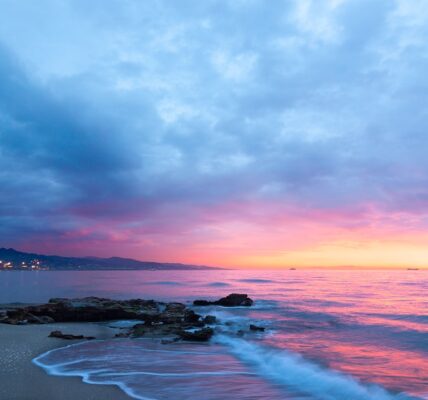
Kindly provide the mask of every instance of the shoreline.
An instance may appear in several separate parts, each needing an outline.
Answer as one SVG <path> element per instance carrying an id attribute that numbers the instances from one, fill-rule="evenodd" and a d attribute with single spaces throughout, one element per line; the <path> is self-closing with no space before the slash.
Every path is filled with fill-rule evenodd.
<path id="1" fill-rule="evenodd" d="M 89 339 L 103 340 L 117 337 L 136 338 L 141 337 L 156 338 L 170 342 L 181 341 L 208 342 L 214 333 L 212 325 L 216 323 L 216 317 L 211 315 L 201 316 L 183 303 L 172 302 L 166 303 L 140 299 L 116 300 L 91 296 L 90 297 L 69 299 L 65 298 L 53 298 L 44 304 L 18 303 L 0 304 L 0 399 L 7 400 L 128 400 L 133 397 L 116 384 L 97 384 L 86 383 L 84 377 L 74 376 L 54 375 L 33 360 L 49 351 L 80 343 Z M 192 304 L 202 306 L 213 305 L 232 306 L 243 305 L 250 306 L 254 302 L 245 294 L 234 293 L 216 301 L 198 300 Z M 108 326 L 109 322 L 132 320 L 133 324 L 123 330 L 117 327 Z M 101 369 L 103 361 L 99 361 Z"/>
<path id="2" fill-rule="evenodd" d="M 0 398 L 4 400 L 89 400 L 127 400 L 132 399 L 118 387 L 113 385 L 97 385 L 84 383 L 80 377 L 69 377 L 49 375 L 45 370 L 35 364 L 32 360 L 45 352 L 72 344 L 82 342 L 82 340 L 66 340 L 48 337 L 50 331 L 59 330 L 72 334 L 82 334 L 86 336 L 96 336 L 99 340 L 110 338 L 119 330 L 101 324 L 85 322 L 83 323 L 74 322 L 70 323 L 57 323 L 37 325 L 16 325 L 0 324 Z"/>

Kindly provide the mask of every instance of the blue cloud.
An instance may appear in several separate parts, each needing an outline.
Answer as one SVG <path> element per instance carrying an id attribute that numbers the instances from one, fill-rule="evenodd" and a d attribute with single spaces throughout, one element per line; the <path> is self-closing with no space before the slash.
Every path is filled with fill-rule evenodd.
<path id="1" fill-rule="evenodd" d="M 289 2 L 248 0 L 227 3 L 216 1 L 174 3 L 163 1 L 81 1 L 59 2 L 45 0 L 36 4 L 2 1 L 0 17 L 0 183 L 3 193 L 0 200 L 1 240 L 42 231 L 53 235 L 129 214 L 128 223 L 144 223 L 150 213 L 154 219 L 160 208 L 213 205 L 241 199 L 278 200 L 310 208 L 358 207 L 367 202 L 387 210 L 397 210 L 424 215 L 428 210 L 426 110 L 427 88 L 428 13 L 422 2 L 334 0 L 322 2 L 306 0 Z"/>

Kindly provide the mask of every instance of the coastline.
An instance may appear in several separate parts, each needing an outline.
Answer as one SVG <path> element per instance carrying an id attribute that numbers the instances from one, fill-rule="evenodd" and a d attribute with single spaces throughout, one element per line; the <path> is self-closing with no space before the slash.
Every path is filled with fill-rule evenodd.
<path id="1" fill-rule="evenodd" d="M 65 298 L 53 298 L 46 304 L 12 303 L 0 305 L 0 400 L 73 400 L 77 399 L 88 400 L 125 400 L 131 398 L 129 394 L 122 390 L 123 384 L 115 385 L 87 384 L 78 376 L 51 375 L 34 359 L 47 352 L 81 342 L 87 339 L 110 339 L 116 336 L 136 338 L 141 337 L 155 337 L 167 341 L 208 342 L 215 332 L 212 325 L 217 323 L 216 317 L 212 315 L 201 316 L 182 303 L 172 302 L 166 303 L 139 299 L 119 300 L 91 297 L 69 299 Z M 196 300 L 192 304 L 202 307 L 216 305 L 227 307 L 244 306 L 250 307 L 254 302 L 247 295 L 234 293 L 216 301 Z M 124 331 L 120 328 L 108 326 L 108 321 L 131 320 L 135 322 Z M 103 369 L 103 363 L 109 364 L 102 358 L 96 361 L 96 367 Z M 80 356 L 78 352 L 76 362 Z"/>
<path id="2" fill-rule="evenodd" d="M 50 350 L 80 342 L 80 340 L 65 340 L 47 337 L 51 331 L 58 330 L 73 334 L 82 334 L 86 336 L 94 336 L 98 339 L 110 338 L 118 331 L 105 325 L 93 323 L 53 323 L 40 325 L 14 325 L 0 324 L 0 399 L 5 400 L 74 400 L 78 399 L 87 400 L 127 400 L 131 398 L 117 387 L 112 385 L 100 385 L 86 384 L 78 377 L 63 377 L 50 375 L 32 362 L 34 358 Z"/>

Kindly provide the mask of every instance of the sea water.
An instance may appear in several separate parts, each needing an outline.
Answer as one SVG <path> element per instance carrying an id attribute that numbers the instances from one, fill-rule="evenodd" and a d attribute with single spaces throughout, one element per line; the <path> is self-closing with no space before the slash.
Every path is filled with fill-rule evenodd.
<path id="1" fill-rule="evenodd" d="M 131 397 L 138 399 L 254 399 L 387 400 L 428 399 L 428 271 L 340 271 L 336 270 L 228 271 L 182 271 L 16 272 L 0 273 L 0 302 L 40 302 L 52 297 L 75 297 L 92 295 L 116 298 L 139 298 L 173 301 L 190 301 L 197 298 L 216 299 L 233 292 L 247 293 L 256 301 L 253 307 L 223 308 L 219 307 L 195 308 L 198 313 L 216 315 L 221 323 L 210 344 L 175 343 L 166 345 L 147 339 L 121 339 L 87 342 L 62 348 L 41 355 L 33 361 L 51 374 L 79 376 L 89 384 L 116 384 Z M 255 333 L 247 330 L 251 323 L 265 327 L 265 332 Z"/>

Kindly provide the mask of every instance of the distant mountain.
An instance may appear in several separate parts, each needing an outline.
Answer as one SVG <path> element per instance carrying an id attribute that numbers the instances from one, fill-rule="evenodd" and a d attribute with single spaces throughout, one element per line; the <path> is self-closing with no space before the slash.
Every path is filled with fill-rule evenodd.
<path id="1" fill-rule="evenodd" d="M 191 270 L 220 269 L 218 268 L 210 267 L 199 265 L 193 265 L 177 263 L 162 263 L 150 261 L 141 261 L 133 259 L 116 257 L 107 258 L 91 257 L 66 257 L 51 255 L 45 255 L 21 252 L 11 248 L 0 248 L 0 270 L 97 270 Z"/>

